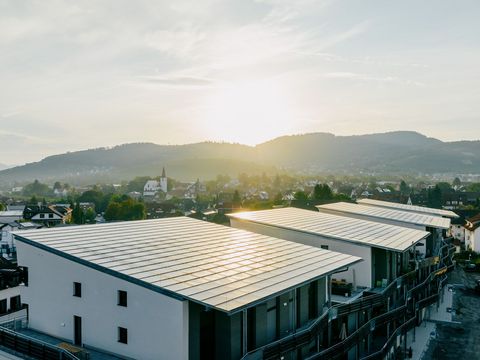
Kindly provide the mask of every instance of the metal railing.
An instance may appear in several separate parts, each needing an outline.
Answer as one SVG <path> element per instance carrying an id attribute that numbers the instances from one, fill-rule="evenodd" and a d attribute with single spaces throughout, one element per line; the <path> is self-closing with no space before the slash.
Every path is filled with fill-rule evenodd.
<path id="1" fill-rule="evenodd" d="M 283 338 L 251 351 L 243 356 L 241 360 L 260 359 L 271 359 L 278 358 L 278 355 L 294 351 L 317 340 L 318 336 L 328 323 L 336 317 L 386 304 L 390 296 L 403 284 L 417 274 L 421 269 L 436 264 L 440 265 L 435 272 L 428 275 L 422 282 L 407 290 L 403 304 L 392 309 L 372 319 L 367 322 L 345 339 L 314 355 L 310 359 L 314 359 L 318 357 L 324 357 L 330 353 L 348 350 L 361 334 L 370 329 L 372 324 L 377 322 L 402 313 L 399 309 L 408 309 L 409 301 L 437 277 L 439 273 L 450 271 L 454 267 L 451 258 L 455 249 L 444 240 L 443 244 L 438 251 L 438 256 L 425 259 L 418 262 L 416 269 L 399 277 L 393 281 L 380 293 L 355 300 L 348 304 L 340 304 L 332 306 L 324 314 L 308 325 Z M 416 304 L 424 307 L 428 306 L 426 299 L 438 299 L 438 293 L 424 299 L 420 299 Z M 440 280 L 438 291 L 440 291 L 447 276 Z M 440 259 L 439 263 L 434 261 L 434 258 Z M 402 326 L 413 320 L 409 319 Z M 410 310 L 416 314 L 415 308 Z M 389 321 L 395 320 L 392 317 Z"/>
<path id="2" fill-rule="evenodd" d="M 67 350 L 61 348 L 43 341 L 12 330 L 5 327 L 4 328 L 2 323 L 0 326 L 0 348 L 4 348 L 5 351 L 26 356 L 37 359 L 54 360 L 80 360 L 80 359 Z"/>

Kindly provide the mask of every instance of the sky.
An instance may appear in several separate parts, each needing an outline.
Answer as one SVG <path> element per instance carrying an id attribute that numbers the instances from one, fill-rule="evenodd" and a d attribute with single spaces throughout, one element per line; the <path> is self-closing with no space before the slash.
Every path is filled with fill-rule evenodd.
<path id="1" fill-rule="evenodd" d="M 47 155 L 132 142 L 153 142 L 161 144 L 180 144 L 209 140 L 256 144 L 282 135 L 312 132 L 329 132 L 338 135 L 360 134 L 400 130 L 412 130 L 447 141 L 463 139 L 476 140 L 480 138 L 480 4 L 477 0 L 404 0 L 400 1 L 368 0 L 198 0 L 186 1 L 136 0 L 34 1 L 0 0 L 0 164 L 19 164 L 39 160 Z"/>

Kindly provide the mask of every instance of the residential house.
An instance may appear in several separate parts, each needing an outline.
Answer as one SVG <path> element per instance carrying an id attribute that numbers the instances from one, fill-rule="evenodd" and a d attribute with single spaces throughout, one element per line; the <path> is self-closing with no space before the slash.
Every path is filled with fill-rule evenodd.
<path id="1" fill-rule="evenodd" d="M 23 217 L 27 220 L 32 222 L 41 224 L 49 227 L 54 226 L 60 224 L 64 224 L 70 221 L 72 209 L 66 206 L 54 205 L 27 205 L 23 213 Z"/>
<path id="2" fill-rule="evenodd" d="M 470 250 L 477 252 L 480 252 L 480 213 L 475 216 L 471 217 L 467 219 L 464 226 L 465 232 L 465 247 Z"/>

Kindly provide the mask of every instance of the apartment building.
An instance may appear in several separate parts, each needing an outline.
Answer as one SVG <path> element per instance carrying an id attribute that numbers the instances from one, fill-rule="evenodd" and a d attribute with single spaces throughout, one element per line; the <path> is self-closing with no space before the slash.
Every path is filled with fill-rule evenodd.
<path id="1" fill-rule="evenodd" d="M 28 304 L 30 328 L 86 348 L 95 348 L 125 357 L 143 359 L 240 359 L 251 350 L 274 343 L 293 334 L 325 315 L 325 311 L 331 306 L 330 283 L 334 273 L 345 270 L 361 261 L 360 257 L 332 251 L 188 218 L 182 217 L 34 230 L 15 233 L 19 264 L 28 270 L 28 285 L 24 290 L 23 301 Z M 296 350 L 298 354 L 312 354 L 319 348 L 314 338 Z"/>
<path id="2" fill-rule="evenodd" d="M 446 238 L 446 233 L 450 226 L 451 219 L 439 216 L 424 214 L 410 211 L 398 210 L 382 207 L 343 202 L 327 204 L 316 206 L 320 212 L 328 214 L 340 215 L 345 217 L 373 221 L 378 223 L 395 225 L 429 232 L 430 234 L 418 249 L 425 257 L 431 257 L 442 245 L 443 238 Z"/>
<path id="3" fill-rule="evenodd" d="M 399 275 L 409 269 L 410 261 L 415 259 L 415 248 L 418 243 L 424 240 L 431 234 L 425 231 L 369 221 L 354 219 L 307 210 L 289 207 L 269 210 L 235 213 L 229 214 L 231 226 L 237 228 L 321 248 L 361 257 L 364 261 L 335 276 L 334 289 L 336 285 L 350 284 L 353 289 L 370 289 L 376 287 L 384 287 Z"/>

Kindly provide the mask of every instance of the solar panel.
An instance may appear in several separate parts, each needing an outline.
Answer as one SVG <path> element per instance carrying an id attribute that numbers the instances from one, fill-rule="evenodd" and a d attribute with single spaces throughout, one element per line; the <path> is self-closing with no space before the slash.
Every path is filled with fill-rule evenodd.
<path id="1" fill-rule="evenodd" d="M 314 211 L 290 207 L 277 209 L 227 214 L 231 218 L 245 221 L 249 221 L 266 225 L 293 230 L 300 231 L 311 234 L 360 244 L 367 246 L 382 248 L 390 250 L 402 252 L 429 235 L 429 232 L 404 227 L 363 220 L 355 219 L 337 215 L 332 215 Z"/>
<path id="2" fill-rule="evenodd" d="M 316 206 L 320 210 L 335 211 L 341 213 L 346 213 L 366 216 L 376 218 L 424 226 L 442 229 L 448 229 L 450 226 L 450 219 L 432 215 L 422 214 L 406 211 L 397 210 L 379 207 L 342 202 L 335 203 Z"/>
<path id="3" fill-rule="evenodd" d="M 459 217 L 455 212 L 447 210 L 431 208 L 427 207 L 411 205 L 384 201 L 369 199 L 360 199 L 356 202 L 362 205 L 368 205 L 381 207 L 400 210 L 414 212 L 423 214 L 427 214 L 447 217 L 452 218 L 457 218 Z"/>
<path id="4" fill-rule="evenodd" d="M 326 250 L 185 217 L 160 219 L 32 230 L 26 230 L 14 234 L 17 240 L 78 259 L 87 265 L 94 265 L 139 284 L 172 292 L 184 298 L 227 312 L 234 312 L 297 286 L 307 281 L 314 280 L 360 261 L 358 257 Z"/>

